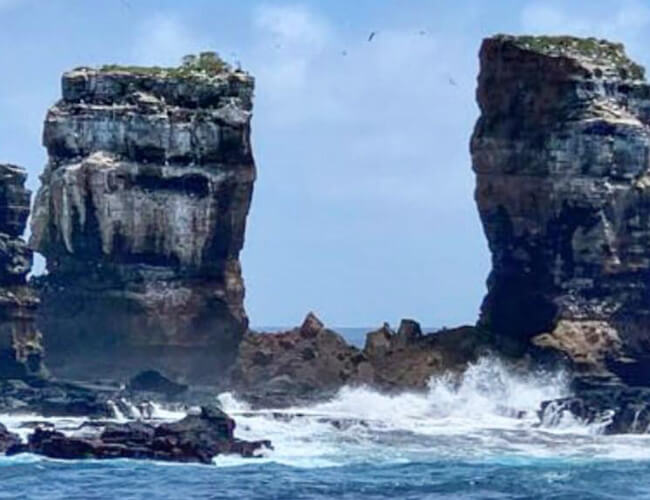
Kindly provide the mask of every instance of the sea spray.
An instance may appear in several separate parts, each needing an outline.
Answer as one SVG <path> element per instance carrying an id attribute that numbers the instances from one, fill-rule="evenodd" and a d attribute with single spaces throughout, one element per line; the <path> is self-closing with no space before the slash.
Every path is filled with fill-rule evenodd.
<path id="1" fill-rule="evenodd" d="M 427 391 L 386 394 L 367 387 L 345 387 L 332 399 L 309 406 L 253 411 L 230 393 L 220 395 L 219 400 L 224 410 L 234 416 L 238 423 L 237 434 L 244 439 L 269 438 L 274 444 L 275 450 L 267 454 L 266 460 L 281 464 L 307 468 L 360 463 L 411 463 L 430 457 L 449 457 L 458 459 L 503 456 L 527 457 L 578 456 L 592 453 L 596 449 L 605 454 L 610 453 L 603 443 L 611 440 L 597 434 L 594 429 L 566 416 L 547 422 L 540 421 L 538 411 L 542 402 L 570 395 L 568 377 L 564 372 L 528 371 L 517 369 L 495 358 L 485 357 L 470 366 L 460 378 L 445 376 L 431 379 Z M 231 466 L 242 462 L 231 459 L 217 459 L 217 464 Z"/>

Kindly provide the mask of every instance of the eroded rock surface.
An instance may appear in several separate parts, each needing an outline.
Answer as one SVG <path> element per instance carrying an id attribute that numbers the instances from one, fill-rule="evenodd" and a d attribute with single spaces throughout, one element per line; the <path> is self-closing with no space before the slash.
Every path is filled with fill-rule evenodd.
<path id="1" fill-rule="evenodd" d="M 462 327 L 423 335 L 419 324 L 412 320 L 403 320 L 397 333 L 392 331 L 388 325 L 368 334 L 365 347 L 361 350 L 349 344 L 337 333 L 327 328 L 313 313 L 309 313 L 300 328 L 278 333 L 247 333 L 241 344 L 237 361 L 231 375 L 233 386 L 241 396 L 256 406 L 267 407 L 279 407 L 302 404 L 332 396 L 344 386 L 367 386 L 386 391 L 403 390 L 424 390 L 431 377 L 448 373 L 459 374 L 482 353 L 486 352 L 487 344 L 482 333 L 473 327 Z"/>
<path id="2" fill-rule="evenodd" d="M 233 387 L 254 405 L 270 407 L 290 405 L 330 396 L 346 384 L 354 384 L 361 381 L 371 383 L 374 379 L 373 370 L 360 350 L 350 345 L 337 333 L 327 328 L 314 314 L 309 313 L 300 328 L 276 334 L 248 332 L 240 346 L 237 361 L 231 375 Z"/>
<path id="3" fill-rule="evenodd" d="M 481 65 L 477 94 L 481 113 L 471 141 L 473 167 L 477 178 L 476 199 L 492 256 L 493 267 L 488 283 L 489 291 L 482 308 L 481 325 L 492 331 L 501 348 L 518 354 L 535 346 L 562 352 L 577 365 L 595 372 L 609 369 L 631 384 L 649 383 L 650 323 L 650 86 L 644 79 L 643 69 L 627 58 L 622 45 L 599 40 L 564 37 L 511 37 L 502 35 L 484 40 L 480 55 Z"/>
<path id="4" fill-rule="evenodd" d="M 107 425 L 99 435 L 86 437 L 70 436 L 58 431 L 38 428 L 30 435 L 27 444 L 11 444 L 6 451 L 10 455 L 27 452 L 59 459 L 113 459 L 120 458 L 149 459 L 180 462 L 194 462 L 210 464 L 215 456 L 222 454 L 236 454 L 246 457 L 253 457 L 264 448 L 271 448 L 270 441 L 260 441 L 250 442 L 234 438 L 235 421 L 216 407 L 203 407 L 195 414 L 191 414 L 176 422 L 154 425 L 142 422 L 133 422 Z M 0 428 L 0 451 L 3 440 L 2 428 Z"/>
<path id="5" fill-rule="evenodd" d="M 244 289 L 239 260 L 256 170 L 249 141 L 254 79 L 247 74 L 216 63 L 207 69 L 188 65 L 173 69 L 127 68 L 77 69 L 62 75 L 63 98 L 48 111 L 43 135 L 49 158 L 33 210 L 31 246 L 46 257 L 49 275 L 44 280 L 39 322 L 44 334 L 52 371 L 59 376 L 84 379 L 105 377 L 127 379 L 146 368 L 186 382 L 214 383 L 231 362 L 248 321 L 243 306 Z"/>
<path id="6" fill-rule="evenodd" d="M 419 324 L 412 320 L 406 319 L 401 321 L 398 331 L 394 332 L 388 325 L 368 334 L 363 352 L 374 370 L 375 384 L 382 388 L 399 390 L 410 389 L 425 389 L 431 378 L 445 374 L 451 376 L 460 375 L 471 362 L 477 361 L 480 356 L 489 352 L 488 340 L 484 333 L 474 327 L 468 326 L 442 330 L 433 333 L 423 334 Z"/>
<path id="7" fill-rule="evenodd" d="M 9 432 L 3 424 L 0 424 L 0 454 L 4 454 L 10 449 L 20 444 L 20 438 L 16 434 Z"/>
<path id="8" fill-rule="evenodd" d="M 30 192 L 24 186 L 26 174 L 22 168 L 12 165 L 0 164 L 0 378 L 14 378 L 18 379 L 43 374 L 41 336 L 35 325 L 35 318 L 38 299 L 35 293 L 26 283 L 26 277 L 32 266 L 32 254 L 22 238 L 29 212 L 30 200 Z"/>

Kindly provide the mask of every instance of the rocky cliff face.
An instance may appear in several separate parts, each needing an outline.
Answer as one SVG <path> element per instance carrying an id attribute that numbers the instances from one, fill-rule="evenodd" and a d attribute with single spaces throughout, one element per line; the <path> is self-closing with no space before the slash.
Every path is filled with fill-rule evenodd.
<path id="1" fill-rule="evenodd" d="M 156 369 L 177 378 L 195 382 L 211 382 L 218 379 L 222 368 L 231 361 L 248 321 L 243 307 L 244 290 L 239 260 L 256 170 L 249 139 L 254 80 L 248 74 L 229 68 L 207 53 L 174 69 L 105 67 L 101 69 L 78 69 L 62 75 L 62 99 L 48 111 L 43 135 L 49 158 L 33 210 L 31 246 L 47 258 L 47 272 L 39 317 L 54 373 L 70 377 L 125 377 L 143 369 Z"/>
<path id="2" fill-rule="evenodd" d="M 491 330 L 503 348 L 521 352 L 533 344 L 561 351 L 579 366 L 609 368 L 630 383 L 647 383 L 650 377 L 650 211 L 650 85 L 645 82 L 643 69 L 627 58 L 622 45 L 599 40 L 562 37 L 520 37 L 498 36 L 485 40 L 480 53 L 481 68 L 477 94 L 481 113 L 470 144 L 477 181 L 476 199 L 492 255 L 493 267 L 488 283 L 488 294 L 483 304 L 481 322 Z"/>
<path id="3" fill-rule="evenodd" d="M 35 326 L 34 320 L 38 300 L 32 289 L 26 285 L 26 276 L 32 266 L 32 253 L 21 238 L 29 214 L 30 192 L 24 188 L 26 173 L 22 168 L 11 165 L 0 164 L 0 378 L 21 378 L 42 374 L 41 360 L 42 356 L 41 337 Z"/>

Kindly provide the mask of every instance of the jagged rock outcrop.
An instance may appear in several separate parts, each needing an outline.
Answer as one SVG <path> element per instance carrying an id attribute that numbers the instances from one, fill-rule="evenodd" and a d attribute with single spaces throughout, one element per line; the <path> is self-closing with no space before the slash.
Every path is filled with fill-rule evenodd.
<path id="1" fill-rule="evenodd" d="M 53 374 L 76 378 L 127 378 L 144 369 L 155 369 L 168 376 L 190 382 L 215 383 L 232 360 L 248 321 L 243 306 L 244 289 L 239 260 L 255 176 L 255 168 L 250 141 L 250 126 L 254 80 L 249 74 L 228 67 L 211 54 L 202 54 L 199 59 L 187 59 L 182 67 L 172 69 L 128 67 L 81 68 L 63 74 L 61 99 L 47 113 L 43 138 L 49 157 L 32 215 L 31 247 L 46 256 L 48 275 L 44 278 L 39 323 L 43 332 Z"/>
<path id="2" fill-rule="evenodd" d="M 6 451 L 8 455 L 23 453 L 32 453 L 58 459 L 115 459 L 119 458 L 148 459 L 179 462 L 194 462 L 210 464 L 215 456 L 223 454 L 236 454 L 246 457 L 255 457 L 265 449 L 271 449 L 270 441 L 244 441 L 234 437 L 235 421 L 216 407 L 204 407 L 176 422 L 164 423 L 157 426 L 142 422 L 130 422 L 123 424 L 111 424 L 104 427 L 97 436 L 70 436 L 58 431 L 38 428 L 30 435 L 26 444 L 11 444 L 11 435 L 6 439 L 9 445 Z M 0 453 L 2 450 L 3 430 L 0 426 Z"/>
<path id="3" fill-rule="evenodd" d="M 337 333 L 328 328 L 311 312 L 306 317 L 301 327 L 280 333 L 262 333 L 248 332 L 240 345 L 237 361 L 231 373 L 232 385 L 244 398 L 255 405 L 268 407 L 292 405 L 330 396 L 346 384 L 372 383 L 374 379 L 373 370 L 360 350 L 350 345 Z"/>
<path id="4" fill-rule="evenodd" d="M 247 333 L 241 343 L 237 360 L 231 373 L 232 387 L 245 399 L 256 406 L 267 407 L 291 406 L 329 397 L 345 386 L 368 386 L 385 391 L 425 389 L 431 377 L 445 374 L 460 375 L 469 364 L 488 351 L 487 339 L 481 331 L 473 327 L 462 327 L 423 335 L 419 324 L 412 320 L 402 320 L 398 332 L 392 331 L 388 325 L 367 334 L 365 348 L 361 350 L 347 343 L 341 335 L 327 328 L 313 313 L 308 313 L 301 327 L 279 333 Z"/>
<path id="5" fill-rule="evenodd" d="M 650 105 L 650 86 L 644 79 L 644 70 L 626 56 L 622 45 L 601 40 L 566 37 L 515 37 L 499 35 L 485 40 L 480 51 L 481 66 L 477 94 L 481 113 L 470 144 L 477 181 L 476 199 L 492 256 L 493 265 L 480 323 L 492 332 L 501 349 L 520 353 L 534 345 L 563 353 L 578 366 L 594 371 L 612 370 L 628 383 L 643 384 L 650 382 Z"/>
<path id="6" fill-rule="evenodd" d="M 26 174 L 22 168 L 12 165 L 0 164 L 0 378 L 20 378 L 43 375 L 41 336 L 35 325 L 35 316 L 38 299 L 35 293 L 26 283 L 26 277 L 32 266 L 32 254 L 21 237 L 29 214 L 30 200 L 30 192 L 24 186 Z"/>
<path id="7" fill-rule="evenodd" d="M 477 361 L 481 355 L 487 355 L 490 350 L 488 339 L 481 330 L 470 326 L 465 326 L 424 334 L 416 321 L 403 318 L 396 333 L 386 324 L 381 328 L 368 334 L 363 352 L 374 371 L 374 382 L 376 386 L 386 389 L 425 389 L 432 377 L 441 375 L 460 376 L 470 363 Z"/>
<path id="8" fill-rule="evenodd" d="M 2 424 L 0 424 L 0 454 L 4 454 L 8 450 L 16 446 L 20 445 L 20 438 L 15 434 L 8 431 L 6 427 Z"/>

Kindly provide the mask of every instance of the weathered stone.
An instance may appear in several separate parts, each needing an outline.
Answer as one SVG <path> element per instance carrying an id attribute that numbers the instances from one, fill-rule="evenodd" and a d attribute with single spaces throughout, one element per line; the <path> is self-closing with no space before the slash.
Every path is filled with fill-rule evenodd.
<path id="1" fill-rule="evenodd" d="M 45 256 L 49 274 L 44 280 L 40 321 L 53 373 L 74 378 L 100 377 L 127 378 L 144 369 L 155 369 L 170 377 L 191 382 L 211 383 L 218 381 L 235 354 L 248 321 L 243 306 L 244 289 L 239 261 L 256 170 L 249 139 L 254 79 L 247 74 L 219 64 L 218 70 L 208 72 L 190 68 L 162 70 L 109 67 L 98 70 L 82 68 L 63 74 L 63 98 L 50 109 L 45 120 L 44 143 L 50 157 L 34 207 L 30 245 Z"/>
<path id="2" fill-rule="evenodd" d="M 442 330 L 424 335 L 418 323 L 413 320 L 402 320 L 399 330 L 395 334 L 386 323 L 382 328 L 367 335 L 365 348 L 363 352 L 373 370 L 375 385 L 380 388 L 400 390 L 409 389 L 425 389 L 433 376 L 448 375 L 459 375 L 467 368 L 468 364 L 477 360 L 480 355 L 488 352 L 489 346 L 485 337 L 481 331 L 473 327 L 468 326 Z"/>
<path id="3" fill-rule="evenodd" d="M 170 380 L 154 370 L 149 370 L 140 373 L 131 379 L 128 385 L 128 389 L 132 391 L 139 391 L 157 393 L 172 397 L 187 390 L 188 386 L 182 384 L 178 384 Z"/>
<path id="4" fill-rule="evenodd" d="M 24 188 L 27 173 L 21 168 L 16 166 L 0 164 L 0 378 L 21 378 L 43 374 L 41 336 L 35 325 L 35 316 L 38 299 L 35 293 L 26 283 L 26 276 L 32 266 L 32 254 L 21 237 L 29 214 L 30 192 Z"/>
<path id="5" fill-rule="evenodd" d="M 548 425 L 557 425 L 563 418 L 570 417 L 574 418 L 585 424 L 599 425 L 606 434 L 619 434 L 623 433 L 646 434 L 650 429 L 650 391 L 646 388 L 632 388 L 620 386 L 613 386 L 606 389 L 585 390 L 576 395 L 555 400 L 542 402 L 539 414 L 541 420 Z"/>
<path id="6" fill-rule="evenodd" d="M 347 384 L 372 383 L 374 378 L 372 369 L 363 355 L 358 349 L 350 345 L 337 333 L 324 327 L 323 323 L 311 312 L 306 318 L 301 327 L 281 333 L 247 333 L 240 346 L 237 362 L 232 372 L 231 377 L 234 388 L 253 404 L 265 406 L 284 406 L 303 401 L 325 397 Z"/>
<path id="7" fill-rule="evenodd" d="M 270 448 L 272 444 L 268 441 L 250 442 L 236 439 L 233 433 L 235 426 L 235 421 L 217 408 L 203 407 L 198 414 L 185 416 L 181 421 L 155 426 L 140 422 L 131 422 L 124 424 L 112 424 L 104 428 L 100 435 L 93 437 L 83 437 L 69 436 L 55 430 L 46 430 L 39 428 L 30 436 L 27 445 L 14 445 L 8 449 L 8 455 L 28 452 L 59 459 L 110 459 L 121 458 L 150 459 L 181 462 L 195 462 L 210 464 L 215 456 L 222 454 L 238 454 L 245 457 L 253 457 L 264 448 Z M 2 435 L 0 430 L 0 447 L 2 442 Z"/>
<path id="8" fill-rule="evenodd" d="M 20 444 L 20 440 L 19 436 L 8 431 L 4 425 L 0 423 L 0 454 L 4 454 L 10 449 Z"/>
<path id="9" fill-rule="evenodd" d="M 365 385 L 381 390 L 425 390 L 431 377 L 450 373 L 459 375 L 482 354 L 488 352 L 487 339 L 481 331 L 473 327 L 462 327 L 451 330 L 444 330 L 424 335 L 418 323 L 412 320 L 402 320 L 398 333 L 393 332 L 387 323 L 379 330 L 367 334 L 365 347 L 363 351 L 347 343 L 338 333 L 326 328 L 316 316 L 310 313 L 301 327 L 282 333 L 248 333 L 241 344 L 237 362 L 231 374 L 232 385 L 240 395 L 256 406 L 286 406 L 327 398 L 343 387 Z"/>
<path id="10" fill-rule="evenodd" d="M 599 40 L 564 37 L 514 37 L 501 35 L 484 40 L 480 55 L 481 65 L 477 94 L 481 113 L 471 141 L 473 167 L 477 178 L 476 199 L 494 263 L 488 282 L 489 291 L 482 308 L 481 325 L 493 333 L 495 342 L 506 351 L 519 354 L 531 348 L 533 343 L 561 352 L 576 363 L 589 364 L 599 371 L 615 362 L 640 361 L 650 354 L 650 86 L 643 80 L 643 69 L 628 59 L 621 45 Z M 647 383 L 648 379 L 632 379 L 628 382 Z"/>

